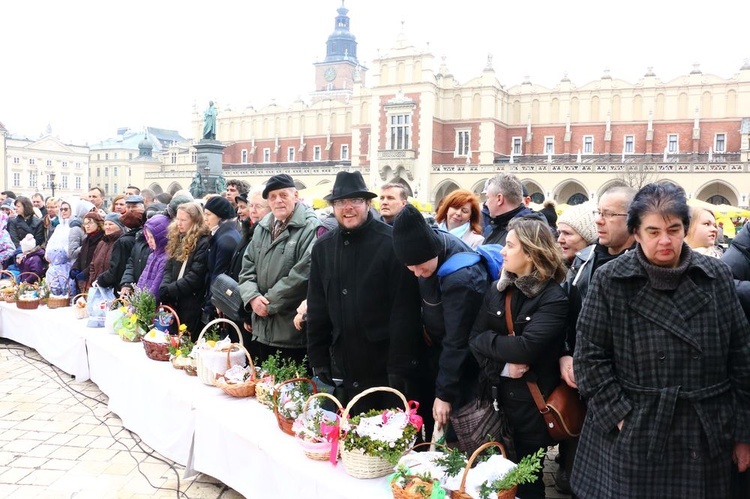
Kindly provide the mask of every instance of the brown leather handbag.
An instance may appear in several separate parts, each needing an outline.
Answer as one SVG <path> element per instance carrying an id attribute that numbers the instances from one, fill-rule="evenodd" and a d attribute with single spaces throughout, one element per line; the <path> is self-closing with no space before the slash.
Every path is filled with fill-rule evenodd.
<path id="1" fill-rule="evenodd" d="M 562 380 L 545 401 L 536 381 L 527 381 L 527 385 L 535 403 L 546 424 L 549 435 L 555 441 L 561 441 L 571 439 L 579 436 L 584 423 L 586 407 L 578 392 L 570 387 Z M 515 336 L 514 332 L 511 308 L 511 300 L 512 288 L 508 287 L 506 292 L 505 305 L 506 324 L 509 336 Z"/>

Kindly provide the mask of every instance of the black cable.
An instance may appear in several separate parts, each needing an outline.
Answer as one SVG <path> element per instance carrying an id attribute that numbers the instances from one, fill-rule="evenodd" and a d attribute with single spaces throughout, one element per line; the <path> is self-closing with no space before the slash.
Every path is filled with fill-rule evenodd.
<path id="1" fill-rule="evenodd" d="M 158 487 L 151 483 L 150 478 L 140 469 L 140 463 L 128 446 L 114 435 L 109 423 L 97 416 L 92 407 L 85 404 L 76 395 L 92 400 L 99 404 L 106 405 L 105 402 L 73 388 L 61 375 L 62 370 L 42 357 L 29 356 L 29 352 L 34 351 L 38 356 L 38 353 L 29 347 L 24 348 L 0 342 L 0 349 L 6 350 L 33 367 L 63 388 L 70 392 L 74 399 L 89 409 L 93 417 L 107 428 L 111 438 L 125 449 L 135 462 L 137 470 L 146 480 L 150 486 L 156 490 L 169 491 L 175 491 L 178 499 L 185 498 L 189 499 L 186 493 L 180 490 L 181 484 L 179 472 L 173 463 L 155 454 L 153 448 L 149 451 L 141 446 L 142 440 L 135 433 L 121 425 L 119 427 L 126 430 L 137 447 L 146 455 L 164 463 L 174 472 L 177 479 L 177 490 L 170 487 Z M 37 365 L 39 362 L 51 368 L 58 378 L 56 379 Z M 110 411 L 108 414 L 116 415 Z M 17 351 L 24 355 L 19 355 Z"/>

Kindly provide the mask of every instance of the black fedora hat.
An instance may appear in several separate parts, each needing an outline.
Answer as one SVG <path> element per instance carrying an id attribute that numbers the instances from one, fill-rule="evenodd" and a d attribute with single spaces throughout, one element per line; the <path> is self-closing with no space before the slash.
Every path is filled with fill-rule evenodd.
<path id="1" fill-rule="evenodd" d="M 336 179 L 332 190 L 330 194 L 323 198 L 327 201 L 333 201 L 339 199 L 363 198 L 370 199 L 377 197 L 377 194 L 369 192 L 360 171 L 348 172 L 342 171 L 337 173 Z"/>

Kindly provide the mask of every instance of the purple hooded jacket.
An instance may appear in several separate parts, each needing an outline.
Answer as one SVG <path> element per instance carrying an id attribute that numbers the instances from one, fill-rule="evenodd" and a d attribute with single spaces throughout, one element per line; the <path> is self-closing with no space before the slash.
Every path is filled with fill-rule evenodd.
<path id="1" fill-rule="evenodd" d="M 0 210 L 0 263 L 4 262 L 14 256 L 16 248 L 7 229 L 8 221 L 8 215 Z"/>
<path id="2" fill-rule="evenodd" d="M 155 242 L 155 246 L 148 258 L 144 269 L 137 282 L 137 287 L 148 289 L 156 298 L 158 304 L 159 301 L 159 288 L 164 274 L 164 270 L 167 260 L 166 247 L 168 238 L 167 231 L 170 221 L 168 217 L 164 215 L 155 215 L 144 223 L 143 230 L 149 232 L 153 237 Z"/>
<path id="3" fill-rule="evenodd" d="M 41 277 L 45 275 L 44 249 L 38 248 L 24 256 L 18 267 L 21 274 L 26 274 L 20 276 L 19 280 L 28 283 L 36 283 Z"/>

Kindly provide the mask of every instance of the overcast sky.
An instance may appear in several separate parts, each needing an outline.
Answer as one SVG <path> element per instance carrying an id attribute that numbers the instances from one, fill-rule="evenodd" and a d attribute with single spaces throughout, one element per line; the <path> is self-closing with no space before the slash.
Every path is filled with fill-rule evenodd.
<path id="1" fill-rule="evenodd" d="M 282 106 L 313 91 L 314 62 L 322 61 L 340 0 L 194 1 L 153 0 L 97 1 L 24 0 L 3 2 L 1 9 L 0 120 L 13 135 L 40 136 L 49 122 L 55 135 L 68 142 L 91 143 L 114 135 L 118 126 L 139 129 L 146 125 L 174 129 L 190 137 L 193 103 L 202 111 L 210 99 L 237 109 L 251 103 L 258 109 L 274 98 Z M 517 2 L 482 0 L 439 2 L 432 0 L 346 0 L 361 63 L 367 67 L 380 51 L 391 49 L 403 24 L 408 40 L 417 47 L 431 49 L 439 66 L 442 55 L 459 83 L 480 75 L 490 53 L 500 83 L 507 87 L 520 84 L 528 74 L 532 82 L 554 88 L 566 72 L 575 86 L 599 79 L 607 67 L 613 77 L 636 83 L 651 65 L 658 78 L 666 81 L 688 73 L 696 61 L 704 72 L 730 79 L 750 55 L 747 24 L 750 17 L 749 2 L 721 0 L 694 2 L 659 0 L 616 2 L 596 0 L 544 0 Z"/>

